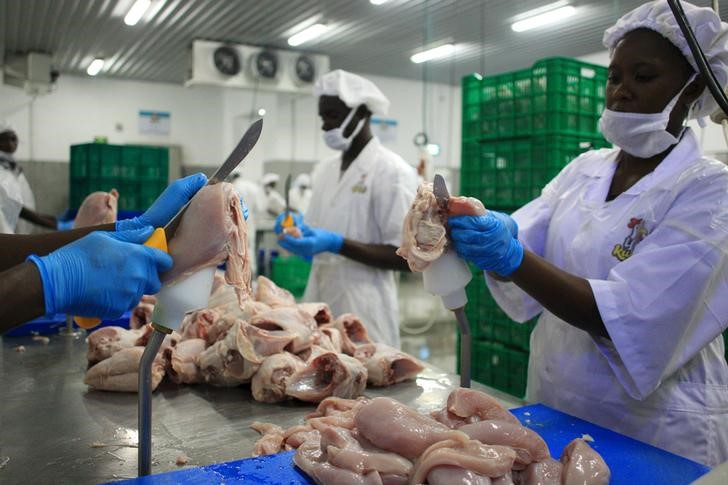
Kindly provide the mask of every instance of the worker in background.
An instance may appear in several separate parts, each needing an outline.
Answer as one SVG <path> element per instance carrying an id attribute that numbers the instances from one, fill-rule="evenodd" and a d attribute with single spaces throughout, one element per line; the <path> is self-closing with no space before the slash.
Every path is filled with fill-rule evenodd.
<path id="1" fill-rule="evenodd" d="M 256 235 L 258 221 L 266 217 L 268 202 L 266 195 L 260 185 L 243 177 L 240 170 L 236 169 L 230 176 L 230 181 L 240 197 L 245 201 L 249 211 L 249 216 L 247 220 L 249 249 L 252 256 L 250 259 L 252 273 L 256 275 L 257 267 L 257 261 L 256 254 L 258 243 Z"/>
<path id="2" fill-rule="evenodd" d="M 173 259 L 166 253 L 143 245 L 156 227 L 163 227 L 178 211 L 208 181 L 203 174 L 196 174 L 173 182 L 145 213 L 138 217 L 100 226 L 36 235 L 16 235 L 0 234 L 0 327 L 0 334 L 21 323 L 45 314 L 63 313 L 81 315 L 93 315 L 103 318 L 116 318 L 137 304 L 143 295 L 157 293 L 161 286 L 159 274 L 171 268 Z"/>
<path id="3" fill-rule="evenodd" d="M 271 217 L 276 217 L 279 213 L 285 209 L 285 201 L 282 195 L 277 191 L 276 186 L 280 179 L 279 175 L 274 173 L 268 173 L 263 176 L 261 183 L 267 200 L 266 211 Z"/>
<path id="4" fill-rule="evenodd" d="M 21 227 L 21 219 L 46 228 L 57 229 L 59 222 L 56 217 L 42 214 L 35 211 L 35 199 L 33 193 L 22 169 L 13 158 L 18 146 L 18 137 L 12 126 L 5 122 L 0 122 L 0 233 L 29 233 L 30 226 Z"/>
<path id="5" fill-rule="evenodd" d="M 295 178 L 289 193 L 289 200 L 291 208 L 303 214 L 306 212 L 310 204 L 312 194 L 311 183 L 311 179 L 310 175 L 306 173 L 302 173 Z"/>
<path id="6" fill-rule="evenodd" d="M 312 176 L 313 195 L 304 219 L 298 218 L 297 223 L 304 235 L 299 239 L 286 234 L 278 242 L 284 249 L 304 257 L 314 257 L 304 299 L 308 301 L 321 301 L 329 304 L 334 314 L 353 312 L 365 322 L 373 340 L 399 347 L 399 325 L 397 295 L 393 270 L 408 271 L 407 263 L 394 252 L 400 244 L 404 218 L 414 198 L 417 186 L 416 172 L 401 157 L 384 147 L 371 133 L 370 118 L 373 113 L 385 115 L 390 102 L 371 81 L 342 70 L 336 70 L 322 76 L 314 86 L 325 144 L 341 154 L 317 165 Z M 279 215 L 275 230 L 280 234 L 283 215 Z"/>
<path id="7" fill-rule="evenodd" d="M 721 334 L 728 325 L 728 167 L 702 155 L 695 133 L 684 125 L 687 119 L 705 117 L 717 108 L 691 51 L 666 1 L 660 0 L 637 7 L 605 32 L 604 43 L 611 53 L 604 111 L 600 121 L 601 132 L 616 148 L 586 152 L 575 159 L 543 189 L 541 196 L 509 216 L 492 212 L 482 216 L 459 216 L 448 219 L 456 253 L 488 272 L 487 283 L 498 304 L 513 319 L 522 323 L 542 313 L 532 335 L 528 379 L 528 398 L 710 466 L 728 461 L 728 371 Z M 728 26 L 710 9 L 681 2 L 696 37 L 721 86 L 728 80 Z"/>

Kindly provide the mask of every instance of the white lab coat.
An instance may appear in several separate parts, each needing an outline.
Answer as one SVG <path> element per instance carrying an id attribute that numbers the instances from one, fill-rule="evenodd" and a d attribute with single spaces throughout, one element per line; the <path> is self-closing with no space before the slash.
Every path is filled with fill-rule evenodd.
<path id="1" fill-rule="evenodd" d="M 417 186 L 415 171 L 397 155 L 385 147 L 374 137 L 340 178 L 341 156 L 318 164 L 312 175 L 313 196 L 305 218 L 307 225 L 337 232 L 348 238 L 362 243 L 400 245 L 404 218 L 414 198 Z M 305 295 L 305 301 L 320 301 L 328 303 L 336 316 L 348 312 L 358 315 L 366 325 L 371 339 L 399 348 L 399 319 L 396 287 L 393 271 L 374 268 L 333 253 L 322 253 L 315 256 Z"/>
<path id="2" fill-rule="evenodd" d="M 257 221 L 266 218 L 267 199 L 262 187 L 256 183 L 239 177 L 233 181 L 233 186 L 240 197 L 242 197 L 249 211 L 249 215 L 247 220 L 248 236 L 248 244 L 250 256 L 251 269 L 254 275 L 257 270 L 257 254 L 256 239 Z"/>
<path id="3" fill-rule="evenodd" d="M 299 187 L 293 187 L 289 192 L 289 200 L 291 208 L 305 214 L 309 207 L 313 192 L 310 188 L 307 188 L 302 191 Z"/>
<path id="4" fill-rule="evenodd" d="M 692 130 L 687 130 L 681 141 L 652 173 L 647 175 L 613 201 L 604 202 L 615 170 L 616 148 L 587 152 L 569 164 L 543 191 L 541 196 L 512 215 L 519 225 L 519 238 L 527 248 L 564 270 L 588 279 L 611 340 L 593 337 L 544 310 L 531 337 L 528 385 L 528 398 L 710 466 L 728 460 L 728 372 L 721 333 L 728 325 L 728 167 L 702 156 Z M 512 283 L 503 283 L 487 278 L 489 287 L 500 306 L 515 320 L 526 321 L 541 312 L 543 307 Z"/>
<path id="5" fill-rule="evenodd" d="M 270 216 L 275 218 L 277 215 L 285 210 L 285 200 L 281 194 L 275 189 L 270 189 L 266 195 L 267 201 L 267 210 Z"/>
<path id="6" fill-rule="evenodd" d="M 31 209 L 35 209 L 35 200 L 32 191 L 24 174 L 18 168 L 14 170 L 0 163 L 0 233 L 10 234 L 15 233 L 28 233 L 31 225 L 27 224 L 19 227 L 20 223 L 19 218 L 23 206 L 27 207 Z M 0 157 L 13 161 L 11 156 L 0 151 Z"/>

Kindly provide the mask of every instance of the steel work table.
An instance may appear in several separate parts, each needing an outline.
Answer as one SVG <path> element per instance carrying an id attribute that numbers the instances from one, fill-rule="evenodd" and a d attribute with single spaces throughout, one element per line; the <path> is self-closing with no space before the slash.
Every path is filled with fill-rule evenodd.
<path id="1" fill-rule="evenodd" d="M 49 346 L 34 341 L 29 337 L 4 337 L 0 346 L 0 483 L 96 483 L 137 476 L 137 394 L 90 391 L 82 381 L 87 367 L 85 340 L 52 335 Z M 207 385 L 179 386 L 164 381 L 153 395 L 153 474 L 179 469 L 174 462 L 182 452 L 190 458 L 188 466 L 198 466 L 249 457 L 258 434 L 248 427 L 254 421 L 267 421 L 286 427 L 302 422 L 303 417 L 315 405 L 292 401 L 280 404 L 266 404 L 253 401 L 248 386 L 233 388 L 217 388 Z M 368 388 L 364 395 L 393 397 L 422 411 L 440 409 L 449 393 L 458 386 L 459 378 L 429 365 L 416 381 L 381 389 Z M 508 407 L 521 406 L 523 402 L 500 392 L 474 383 L 474 387 L 484 390 L 498 398 Z M 26 347 L 24 354 L 14 351 L 19 344 Z"/>

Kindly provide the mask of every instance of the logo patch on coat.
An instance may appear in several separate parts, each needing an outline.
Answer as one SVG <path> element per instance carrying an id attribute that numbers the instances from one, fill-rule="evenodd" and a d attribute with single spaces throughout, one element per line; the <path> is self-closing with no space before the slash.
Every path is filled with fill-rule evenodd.
<path id="1" fill-rule="evenodd" d="M 630 232 L 621 244 L 616 244 L 613 249 L 612 255 L 621 262 L 626 260 L 632 255 L 637 244 L 647 236 L 649 232 L 645 226 L 645 221 L 641 218 L 636 218 L 632 217 L 627 225 Z"/>
<path id="2" fill-rule="evenodd" d="M 352 188 L 352 193 L 358 193 L 362 194 L 366 192 L 367 190 L 367 186 L 365 185 L 367 174 L 362 174 L 360 179 Z"/>

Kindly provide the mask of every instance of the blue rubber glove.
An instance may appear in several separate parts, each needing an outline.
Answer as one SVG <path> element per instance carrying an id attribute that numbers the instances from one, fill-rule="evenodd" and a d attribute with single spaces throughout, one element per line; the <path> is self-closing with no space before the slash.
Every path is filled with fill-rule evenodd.
<path id="1" fill-rule="evenodd" d="M 156 294 L 162 286 L 158 274 L 172 268 L 172 258 L 162 251 L 141 245 L 152 235 L 153 228 L 149 226 L 137 230 L 114 232 L 94 232 L 43 257 L 32 255 L 26 259 L 37 265 L 42 281 L 46 314 L 66 313 L 83 316 L 106 318 L 115 318 L 136 305 L 144 294 Z"/>
<path id="2" fill-rule="evenodd" d="M 241 206 L 243 215 L 245 220 L 247 221 L 249 216 L 249 209 L 244 200 L 242 196 L 241 195 L 240 200 Z"/>
<path id="3" fill-rule="evenodd" d="M 63 220 L 57 219 L 57 230 L 60 231 L 64 231 L 73 229 L 74 221 L 73 219 L 69 220 Z"/>
<path id="4" fill-rule="evenodd" d="M 319 253 L 325 252 L 340 253 L 344 241 L 344 237 L 337 233 L 323 229 L 315 228 L 311 228 L 305 225 L 300 226 L 302 233 L 302 238 L 296 238 L 289 235 L 283 236 L 278 242 L 279 245 L 290 252 L 305 258 L 310 258 Z"/>
<path id="5" fill-rule="evenodd" d="M 515 220 L 507 214 L 495 211 L 488 210 L 488 213 L 503 223 L 508 229 L 513 237 L 516 238 L 518 237 L 518 226 Z"/>
<path id="6" fill-rule="evenodd" d="M 504 214 L 496 215 L 489 211 L 485 216 L 452 216 L 448 218 L 452 241 L 458 255 L 462 258 L 472 262 L 482 270 L 493 271 L 502 276 L 509 276 L 521 265 L 524 253 L 523 246 L 513 234 L 512 227 L 515 226 L 517 233 L 517 226 L 514 221 L 512 226 L 505 221 L 503 217 L 510 218 Z"/>
<path id="7" fill-rule="evenodd" d="M 149 209 L 140 216 L 130 219 L 120 220 L 116 222 L 116 231 L 123 231 L 137 229 L 148 226 L 156 227 L 164 227 L 176 214 L 196 193 L 201 188 L 207 183 L 207 177 L 201 173 L 197 173 L 181 179 L 177 180 L 167 187 L 164 191 L 155 201 Z"/>
<path id="8" fill-rule="evenodd" d="M 285 211 L 277 216 L 274 227 L 274 232 L 279 235 L 283 232 L 282 224 L 285 217 Z M 302 214 L 295 211 L 291 211 L 291 215 L 294 221 L 294 225 L 299 228 L 304 226 L 304 219 Z"/>

